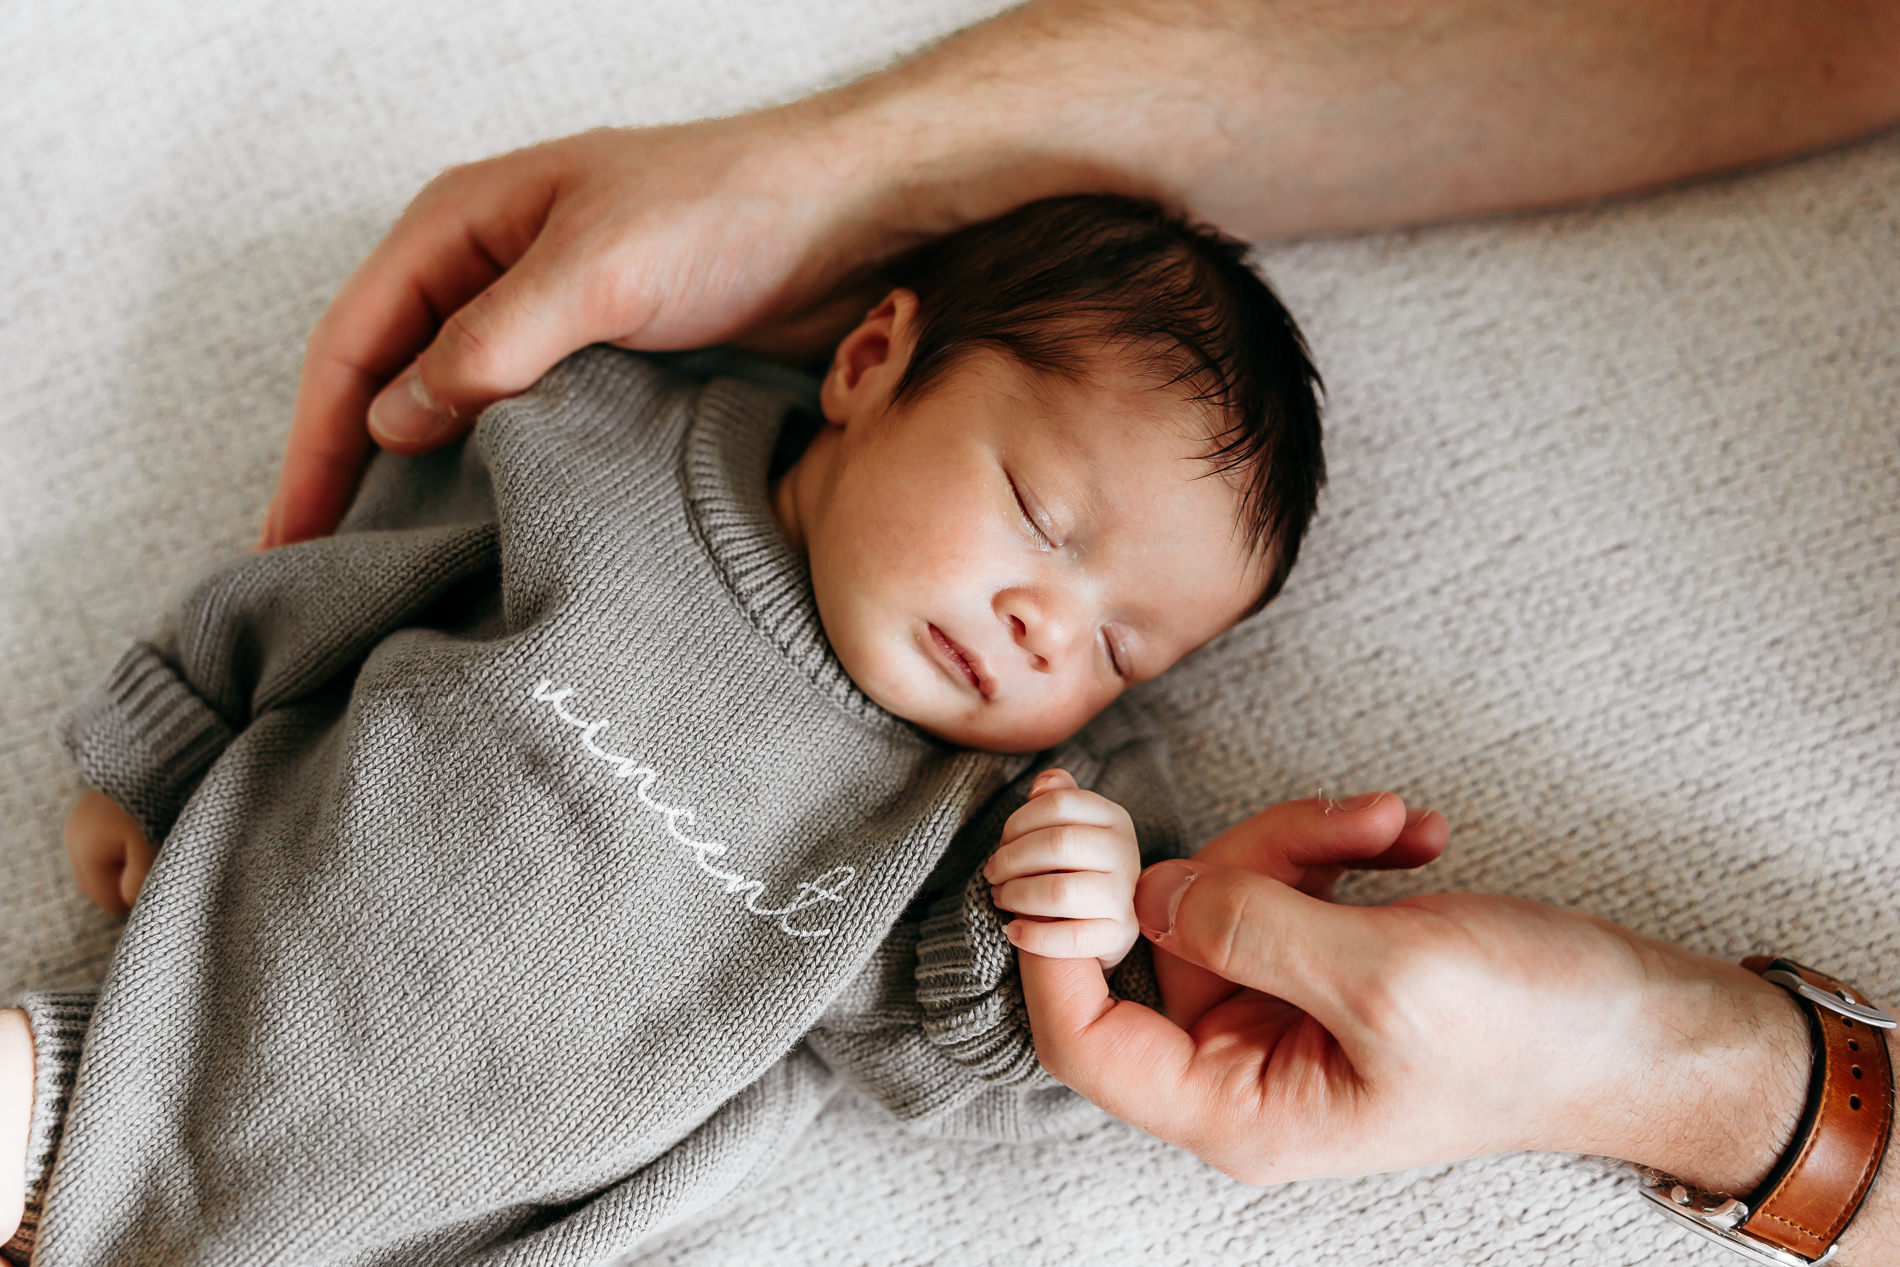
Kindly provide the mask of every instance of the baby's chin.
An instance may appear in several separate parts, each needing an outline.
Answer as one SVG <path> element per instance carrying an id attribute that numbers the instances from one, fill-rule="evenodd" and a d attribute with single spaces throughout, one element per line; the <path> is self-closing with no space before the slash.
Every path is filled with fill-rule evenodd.
<path id="1" fill-rule="evenodd" d="M 1006 754 L 1025 754 L 1038 752 L 1056 746 L 1080 730 L 1093 715 L 1066 726 L 1050 724 L 1046 717 L 1025 718 L 1011 714 L 1011 710 L 991 704 L 968 713 L 961 713 L 948 717 L 927 707 L 906 708 L 877 700 L 886 710 L 954 746 Z"/>
<path id="2" fill-rule="evenodd" d="M 990 729 L 975 730 L 965 727 L 939 727 L 922 720 L 906 718 L 938 738 L 955 746 L 1004 754 L 1024 754 L 1038 752 L 1056 745 L 1074 733 L 1074 729 L 1044 737 L 1006 733 L 993 733 Z"/>

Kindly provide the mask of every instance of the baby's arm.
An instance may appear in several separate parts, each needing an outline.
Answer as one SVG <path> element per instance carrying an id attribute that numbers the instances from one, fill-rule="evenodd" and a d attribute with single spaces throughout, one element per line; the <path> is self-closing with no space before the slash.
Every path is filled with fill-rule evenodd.
<path id="1" fill-rule="evenodd" d="M 99 791 L 88 790 L 70 814 L 65 829 L 65 841 L 79 888 L 111 916 L 125 915 L 134 903 L 155 859 L 155 851 L 138 822 L 112 798 Z"/>
<path id="2" fill-rule="evenodd" d="M 1129 952 L 1139 934 L 1132 899 L 1142 866 L 1133 822 L 1122 807 L 1095 793 L 1081 790 L 1065 770 L 1048 770 L 1034 780 L 1029 800 L 1007 820 L 1001 835 L 1002 844 L 983 869 L 997 907 L 1022 916 L 1004 928 L 1010 942 L 1020 950 L 1049 958 L 1098 958 L 1104 971 L 1114 968 Z"/>

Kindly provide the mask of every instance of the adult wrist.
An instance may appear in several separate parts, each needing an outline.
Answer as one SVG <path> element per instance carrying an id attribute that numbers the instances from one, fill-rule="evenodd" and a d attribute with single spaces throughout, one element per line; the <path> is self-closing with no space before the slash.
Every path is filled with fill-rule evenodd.
<path id="1" fill-rule="evenodd" d="M 1806 1017 L 1787 992 L 1743 968 L 1668 947 L 1655 952 L 1646 974 L 1652 982 L 1642 1007 L 1645 1035 L 1635 1046 L 1643 1067 L 1634 1071 L 1616 1116 L 1618 1131 L 1600 1151 L 1661 1171 L 1709 1192 L 1750 1193 L 1765 1179 L 1794 1137 L 1807 1097 L 1812 1057 Z"/>
<path id="2" fill-rule="evenodd" d="M 1886 1032 L 1894 1027 L 1893 1015 L 1870 1003 L 1848 982 L 1783 957 L 1761 954 L 1744 960 L 1744 967 L 1796 995 L 1810 1036 L 1810 1084 L 1797 1129 L 1766 1177 L 1750 1187 L 1696 1192 L 1705 1185 L 1665 1174 L 1648 1176 L 1644 1195 L 1701 1235 L 1727 1244 L 1739 1254 L 1758 1261 L 1797 1263 L 1889 1261 L 1900 1229 L 1900 1199 L 1877 1182 L 1892 1143 L 1893 1089 Z"/>
<path id="3" fill-rule="evenodd" d="M 856 82 L 793 104 L 827 173 L 864 197 L 874 258 L 996 216 L 1034 199 L 1070 193 L 1116 193 L 1168 200 L 1179 186 L 1155 171 L 1153 82 L 1193 84 L 1194 76 L 1151 75 L 1132 87 L 1120 64 L 1131 56 L 1145 58 L 1143 69 L 1181 43 L 1187 34 L 1173 27 L 1145 37 L 1141 31 L 1113 30 L 1083 5 L 1042 1 L 968 28 L 907 62 Z M 1174 158 L 1191 149 L 1186 134 L 1211 131 L 1204 127 L 1166 129 Z M 1122 14 L 1123 25 L 1141 19 Z"/>

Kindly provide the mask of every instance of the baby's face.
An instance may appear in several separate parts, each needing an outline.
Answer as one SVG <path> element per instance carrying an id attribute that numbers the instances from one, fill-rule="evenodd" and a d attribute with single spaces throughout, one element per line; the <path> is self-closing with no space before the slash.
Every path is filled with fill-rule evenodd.
<path id="1" fill-rule="evenodd" d="M 1000 354 L 977 352 L 911 405 L 885 409 L 908 354 L 907 295 L 900 291 L 841 346 L 823 394 L 828 425 L 773 492 L 778 518 L 808 558 L 820 615 L 833 649 L 857 685 L 882 707 L 958 745 L 998 751 L 1039 751 L 1072 734 L 1130 685 L 1155 676 L 1241 617 L 1265 583 L 1265 570 L 1248 553 L 1237 523 L 1241 497 L 1204 462 L 1204 421 L 1173 392 L 1108 365 L 1080 384 L 1033 373 Z"/>

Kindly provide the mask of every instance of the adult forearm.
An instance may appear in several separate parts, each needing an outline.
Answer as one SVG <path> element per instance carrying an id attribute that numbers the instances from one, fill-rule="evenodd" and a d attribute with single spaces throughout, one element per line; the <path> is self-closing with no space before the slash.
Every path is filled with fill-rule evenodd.
<path id="1" fill-rule="evenodd" d="M 1882 1165 L 1883 1181 L 1877 1181 L 1869 1193 L 1855 1221 L 1840 1238 L 1839 1267 L 1873 1267 L 1893 1261 L 1896 1249 L 1900 1247 L 1900 1160 L 1895 1159 L 1896 1147 L 1891 1143 Z"/>
<path id="2" fill-rule="evenodd" d="M 1806 1100 L 1812 1058 L 1807 1020 L 1791 995 L 1748 970 L 1618 930 L 1630 943 L 1651 983 L 1631 1031 L 1652 1071 L 1622 1099 L 1606 1101 L 1594 1121 L 1602 1135 L 1586 1134 L 1569 1147 L 1629 1158 L 1708 1190 L 1745 1198 L 1756 1190 L 1791 1143 Z M 1900 1240 L 1900 1168 L 1891 1145 L 1881 1174 L 1841 1242 L 1837 1261 L 1847 1266 L 1893 1262 Z"/>
<path id="3" fill-rule="evenodd" d="M 1900 118 L 1900 4 L 1875 0 L 1687 0 L 1661 5 L 1634 0 L 1327 0 L 1039 0 L 964 32 L 900 67 L 805 105 L 834 113 L 849 146 L 881 164 L 897 218 L 922 233 L 993 213 L 1032 197 L 1086 187 L 1164 195 L 1240 234 L 1258 237 L 1362 229 L 1589 198 L 1794 154 L 1860 134 Z"/>

